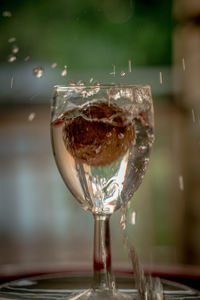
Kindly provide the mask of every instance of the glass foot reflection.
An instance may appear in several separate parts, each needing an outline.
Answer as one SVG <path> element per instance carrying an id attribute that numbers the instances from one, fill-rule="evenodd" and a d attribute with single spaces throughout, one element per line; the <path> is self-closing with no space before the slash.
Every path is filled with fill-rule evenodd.
<path id="1" fill-rule="evenodd" d="M 116 280 L 119 290 L 115 293 L 107 295 L 100 292 L 95 292 L 90 289 L 91 277 L 85 274 L 75 274 L 69 273 L 67 274 L 44 276 L 23 280 L 15 281 L 0 288 L 0 299 L 17 299 L 15 300 L 24 299 L 28 300 L 33 299 L 68 299 L 72 300 L 81 299 L 114 299 L 139 299 L 137 291 L 135 288 L 132 275 L 121 275 L 116 276 Z M 158 299 L 186 299 L 200 299 L 200 296 L 198 292 L 183 285 L 168 281 L 163 280 L 162 283 L 164 291 L 162 297 Z M 147 300 L 151 298 L 146 295 Z"/>

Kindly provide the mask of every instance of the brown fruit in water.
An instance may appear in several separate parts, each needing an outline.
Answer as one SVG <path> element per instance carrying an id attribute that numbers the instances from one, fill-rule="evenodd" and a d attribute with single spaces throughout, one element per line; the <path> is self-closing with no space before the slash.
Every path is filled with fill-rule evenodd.
<path id="1" fill-rule="evenodd" d="M 74 158 L 83 163 L 93 166 L 103 166 L 112 163 L 126 152 L 135 138 L 135 132 L 133 123 L 128 121 L 128 113 L 116 106 L 102 102 L 100 103 L 95 103 L 78 111 L 82 114 L 77 117 L 65 120 L 65 126 L 63 130 L 63 139 L 68 150 Z M 110 122 L 105 122 L 105 120 L 110 120 Z M 84 118 L 83 116 L 87 117 L 88 119 Z"/>

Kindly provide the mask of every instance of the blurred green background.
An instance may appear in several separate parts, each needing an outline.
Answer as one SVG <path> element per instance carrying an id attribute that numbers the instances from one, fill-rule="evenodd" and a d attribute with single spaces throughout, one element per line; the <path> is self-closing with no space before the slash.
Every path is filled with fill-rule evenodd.
<path id="1" fill-rule="evenodd" d="M 195 78 L 199 78 L 199 35 L 199 25 L 195 21 L 200 14 L 199 0 L 195 1 L 188 8 L 187 1 L 153 0 L 73 0 L 41 1 L 1 1 L 0 8 L 0 155 L 0 246 L 1 252 L 0 259 L 1 275 L 10 274 L 17 270 L 34 270 L 87 266 L 91 267 L 93 224 L 92 216 L 82 210 L 67 190 L 58 172 L 52 155 L 49 132 L 49 108 L 54 84 L 65 84 L 70 80 L 89 82 L 91 78 L 102 83 L 119 82 L 151 84 L 155 108 L 156 140 L 149 169 L 141 186 L 132 199 L 128 214 L 129 219 L 136 212 L 136 224 L 128 223 L 128 233 L 135 246 L 141 260 L 148 268 L 165 272 L 169 268 L 172 273 L 177 271 L 191 273 L 191 265 L 199 270 L 200 260 L 200 229 L 199 184 L 200 180 L 199 155 L 199 84 Z M 114 267 L 130 267 L 127 251 L 123 246 L 119 225 L 120 212 L 112 217 L 112 238 Z M 41 67 L 44 71 L 43 76 L 37 78 L 32 71 L 36 67 Z M 68 73 L 65 77 L 61 74 L 66 64 Z M 13 55 L 17 58 L 12 62 L 8 62 L 9 55 Z M 20 49 L 17 53 L 12 53 L 14 44 Z M 132 63 L 132 73 L 128 67 L 129 59 Z M 112 75 L 114 65 L 116 69 L 116 76 Z M 7 42 L 12 37 L 17 40 L 13 42 Z M 180 185 L 183 178 L 184 188 Z M 57 64 L 55 68 L 51 67 L 53 63 Z M 120 76 L 123 70 L 126 76 Z"/>

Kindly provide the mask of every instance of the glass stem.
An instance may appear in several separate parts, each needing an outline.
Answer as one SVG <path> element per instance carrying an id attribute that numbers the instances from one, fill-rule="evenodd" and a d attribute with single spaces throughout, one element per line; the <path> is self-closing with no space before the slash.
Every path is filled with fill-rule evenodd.
<path id="1" fill-rule="evenodd" d="M 95 213 L 94 218 L 95 225 L 94 228 L 94 247 L 93 276 L 93 289 L 96 290 L 112 290 L 114 286 L 113 287 L 114 282 L 112 276 L 111 259 L 110 236 L 110 231 L 109 224 L 110 216 L 100 215 L 96 215 Z"/>

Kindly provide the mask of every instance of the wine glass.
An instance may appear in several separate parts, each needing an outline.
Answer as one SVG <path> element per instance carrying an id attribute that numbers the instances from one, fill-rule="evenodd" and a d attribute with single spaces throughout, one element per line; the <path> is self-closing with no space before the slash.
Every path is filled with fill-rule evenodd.
<path id="1" fill-rule="evenodd" d="M 147 168 L 154 138 L 153 127 L 153 106 L 150 86 L 117 84 L 105 85 L 74 85 L 65 86 L 55 86 L 51 110 L 51 134 L 54 157 L 61 175 L 66 185 L 84 210 L 90 211 L 94 217 L 94 245 L 93 282 L 91 288 L 70 299 L 133 299 L 129 295 L 120 292 L 116 287 L 114 278 L 112 274 L 109 225 L 110 217 L 117 209 L 125 207 L 142 181 Z"/>

